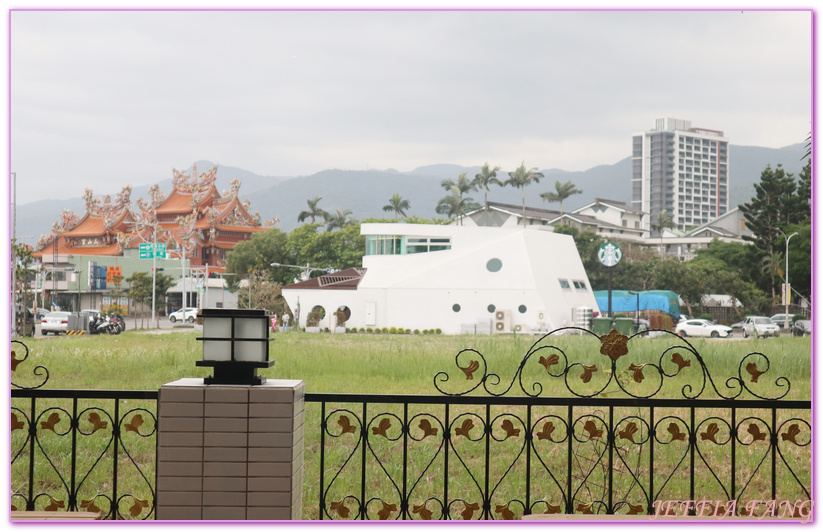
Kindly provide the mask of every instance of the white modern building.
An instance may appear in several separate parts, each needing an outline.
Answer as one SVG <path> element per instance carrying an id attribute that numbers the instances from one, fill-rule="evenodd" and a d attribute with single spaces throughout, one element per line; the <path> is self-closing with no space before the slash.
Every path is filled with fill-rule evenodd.
<path id="1" fill-rule="evenodd" d="M 632 207 L 647 214 L 643 220 L 643 229 L 650 231 L 651 225 L 656 223 L 661 212 L 665 210 L 678 229 L 683 230 L 705 224 L 727 212 L 729 203 L 729 140 L 724 137 L 722 131 L 692 127 L 690 121 L 670 118 L 656 119 L 654 130 L 633 134 L 632 169 Z"/>
<path id="2" fill-rule="evenodd" d="M 299 316 L 299 324 L 334 330 L 344 322 L 346 328 L 366 328 L 441 329 L 444 334 L 507 332 L 533 333 L 575 324 L 578 317 L 598 307 L 572 237 L 536 227 L 513 228 L 415 224 L 367 224 L 361 225 L 361 232 L 366 238 L 366 251 L 362 268 L 353 268 L 284 287 L 282 291 L 292 312 Z"/>

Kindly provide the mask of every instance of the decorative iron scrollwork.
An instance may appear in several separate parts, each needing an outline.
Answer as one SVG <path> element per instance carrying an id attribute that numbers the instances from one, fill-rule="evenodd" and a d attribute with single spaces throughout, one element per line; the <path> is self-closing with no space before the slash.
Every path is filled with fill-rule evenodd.
<path id="1" fill-rule="evenodd" d="M 525 354 L 508 384 L 500 384 L 504 381 L 499 374 L 490 371 L 485 357 L 480 351 L 470 348 L 459 351 L 455 357 L 455 364 L 470 383 L 467 388 L 451 391 L 443 387 L 452 378 L 447 371 L 440 371 L 434 376 L 433 383 L 437 391 L 446 396 L 465 396 L 480 389 L 488 395 L 498 397 L 506 395 L 518 384 L 521 392 L 530 397 L 540 397 L 545 386 L 538 379 L 529 384 L 524 382 L 524 373 L 532 357 L 543 369 L 542 374 L 545 378 L 562 380 L 568 392 L 581 398 L 604 397 L 614 393 L 614 388 L 632 398 L 645 399 L 655 397 L 663 388 L 665 382 L 685 372 L 698 377 L 698 383 L 684 383 L 679 392 L 685 399 L 697 399 L 710 389 L 722 399 L 736 399 L 745 391 L 759 399 L 777 400 L 786 397 L 792 386 L 786 377 L 780 376 L 773 382 L 781 393 L 769 398 L 750 385 L 760 383 L 770 368 L 770 360 L 761 352 L 751 352 L 740 360 L 737 376 L 727 377 L 723 387 L 717 385 L 704 359 L 690 342 L 669 331 L 643 331 L 631 336 L 622 335 L 616 329 L 600 336 L 586 329 L 575 327 L 564 327 L 547 333 L 535 342 Z M 552 343 L 553 339 L 571 332 L 597 338 L 600 342 L 599 353 L 607 358 L 603 363 L 571 362 L 563 348 Z M 657 360 L 623 362 L 623 358 L 630 354 L 633 340 L 639 340 L 651 332 L 658 332 L 672 337 L 678 343 L 664 349 Z M 632 384 L 652 387 L 649 392 L 641 392 L 632 388 Z M 584 390 L 579 383 L 590 386 L 605 381 L 593 390 Z"/>
<path id="2" fill-rule="evenodd" d="M 12 377 L 16 375 L 16 371 L 19 365 L 28 359 L 29 355 L 29 349 L 23 342 L 16 340 L 11 340 L 11 346 L 10 353 Z M 40 388 L 46 384 L 49 378 L 49 373 L 47 367 L 38 364 L 33 370 L 33 374 L 37 377 L 42 378 L 42 382 L 33 386 L 27 386 L 18 384 L 11 380 L 11 386 L 20 389 L 27 389 L 31 390 Z"/>

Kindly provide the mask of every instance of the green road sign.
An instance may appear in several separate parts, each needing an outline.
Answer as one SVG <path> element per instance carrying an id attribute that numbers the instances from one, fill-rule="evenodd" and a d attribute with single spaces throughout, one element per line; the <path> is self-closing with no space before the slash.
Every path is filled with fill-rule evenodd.
<path id="1" fill-rule="evenodd" d="M 146 258 L 154 258 L 156 254 L 156 258 L 166 258 L 166 243 L 161 243 L 153 244 L 148 243 L 144 244 L 139 244 L 139 258 L 143 259 Z"/>

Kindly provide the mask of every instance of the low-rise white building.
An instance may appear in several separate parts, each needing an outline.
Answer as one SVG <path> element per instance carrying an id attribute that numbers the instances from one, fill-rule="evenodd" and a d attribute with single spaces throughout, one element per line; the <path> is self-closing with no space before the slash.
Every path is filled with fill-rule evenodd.
<path id="1" fill-rule="evenodd" d="M 596 308 L 596 301 L 572 237 L 536 227 L 513 228 L 415 224 L 367 224 L 361 225 L 361 234 L 366 236 L 366 251 L 362 268 L 353 268 L 284 287 L 282 291 L 293 313 L 299 316 L 301 326 L 306 325 L 310 314 L 312 327 L 335 329 L 344 323 L 347 328 L 441 329 L 444 334 L 547 331 L 566 325 L 573 325 L 579 312 Z"/>

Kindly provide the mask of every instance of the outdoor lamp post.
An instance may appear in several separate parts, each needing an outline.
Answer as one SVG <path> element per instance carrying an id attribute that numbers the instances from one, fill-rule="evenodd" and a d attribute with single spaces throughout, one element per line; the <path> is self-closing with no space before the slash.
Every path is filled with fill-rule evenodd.
<path id="1" fill-rule="evenodd" d="M 227 309 L 202 309 L 198 315 L 203 324 L 203 336 L 196 339 L 203 342 L 203 359 L 195 362 L 197 366 L 214 367 L 214 374 L 204 379 L 204 384 L 258 385 L 266 382 L 266 376 L 256 376 L 257 368 L 266 368 L 274 366 L 274 361 L 269 359 L 269 340 L 270 312 L 265 310 Z"/>
<path id="2" fill-rule="evenodd" d="M 784 329 L 788 330 L 789 326 L 789 307 L 790 293 L 788 269 L 789 265 L 788 254 L 789 242 L 792 237 L 799 233 L 795 232 L 787 236 L 779 229 L 776 229 L 784 236 L 786 245 L 785 260 L 785 312 L 786 316 L 784 322 Z"/>

